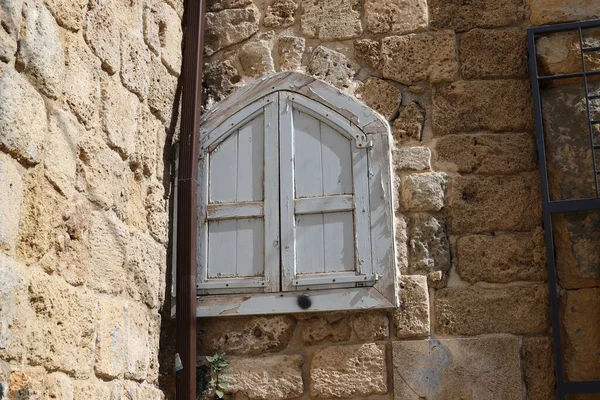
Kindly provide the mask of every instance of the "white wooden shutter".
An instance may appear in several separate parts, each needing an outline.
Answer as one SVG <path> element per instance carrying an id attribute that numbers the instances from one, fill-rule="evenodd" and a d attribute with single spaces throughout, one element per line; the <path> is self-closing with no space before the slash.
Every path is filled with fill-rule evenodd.
<path id="1" fill-rule="evenodd" d="M 368 168 L 368 156 L 365 144 L 366 136 L 348 121 L 330 109 L 301 95 L 281 91 L 279 100 L 280 116 L 280 185 L 282 260 L 282 290 L 317 289 L 331 287 L 348 287 L 372 284 L 376 278 L 372 274 Z"/>
<path id="2" fill-rule="evenodd" d="M 198 288 L 203 293 L 252 292 L 279 291 L 279 200 L 277 95 L 271 95 L 263 98 L 236 113 L 202 140 L 199 181 L 199 202 L 201 219 L 199 223 L 199 267 Z"/>

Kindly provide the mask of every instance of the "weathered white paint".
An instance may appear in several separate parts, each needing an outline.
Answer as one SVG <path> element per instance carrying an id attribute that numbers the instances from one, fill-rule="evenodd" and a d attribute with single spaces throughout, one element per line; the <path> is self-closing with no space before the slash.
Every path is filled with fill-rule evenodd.
<path id="1" fill-rule="evenodd" d="M 207 204 L 207 219 L 211 220 L 224 219 L 239 218 L 264 217 L 264 202 L 244 202 L 242 203 L 234 203 L 212 204 Z"/>
<path id="2" fill-rule="evenodd" d="M 295 199 L 295 215 L 307 214 L 311 214 L 323 212 L 328 212 L 349 211 L 354 209 L 354 200 L 352 195 L 340 195 L 336 196 L 327 196 Z"/>

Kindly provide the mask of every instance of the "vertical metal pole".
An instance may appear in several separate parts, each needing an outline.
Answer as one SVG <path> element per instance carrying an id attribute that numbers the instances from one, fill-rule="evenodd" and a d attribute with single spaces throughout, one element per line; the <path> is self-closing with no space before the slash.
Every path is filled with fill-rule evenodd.
<path id="1" fill-rule="evenodd" d="M 196 400 L 196 338 L 197 330 L 196 307 L 196 296 L 197 204 L 197 191 L 199 131 L 203 58 L 205 0 L 186 0 L 184 6 L 183 37 L 184 42 L 183 51 L 182 78 L 183 85 L 182 96 L 181 129 L 179 142 L 177 212 L 177 255 L 176 346 L 183 368 L 176 373 L 176 394 L 178 400 Z"/>

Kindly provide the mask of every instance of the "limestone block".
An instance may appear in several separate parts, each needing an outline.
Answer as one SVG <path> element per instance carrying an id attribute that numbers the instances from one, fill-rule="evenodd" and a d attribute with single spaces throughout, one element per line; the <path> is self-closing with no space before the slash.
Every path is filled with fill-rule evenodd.
<path id="1" fill-rule="evenodd" d="M 359 0 L 303 0 L 303 8 L 304 12 L 301 18 L 301 25 L 302 33 L 308 37 L 313 38 L 317 38 L 323 41 L 328 41 L 349 39 L 359 37 L 362 33 L 362 28 L 360 10 L 361 5 Z"/>
<path id="2" fill-rule="evenodd" d="M 364 342 L 371 341 L 386 340 L 389 336 L 389 320 L 387 314 L 380 312 L 365 312 L 352 315 L 351 319 L 352 329 L 359 340 Z"/>
<path id="3" fill-rule="evenodd" d="M 459 81 L 446 86 L 434 87 L 432 97 L 433 110 L 432 123 L 434 132 L 438 135 L 486 130 L 495 131 L 530 131 L 533 127 L 533 118 L 531 94 L 528 81 L 522 80 L 487 80 L 485 81 Z"/>
<path id="4" fill-rule="evenodd" d="M 541 36 L 536 42 L 536 51 L 540 75 L 549 75 L 575 73 L 582 71 L 580 45 L 578 32 L 563 32 Z M 584 52 L 584 58 L 587 71 L 592 71 L 600 69 L 600 56 L 598 52 Z M 600 31 L 594 30 L 591 35 L 583 31 L 583 41 L 584 47 L 594 47 L 600 45 Z"/>
<path id="5" fill-rule="evenodd" d="M 423 399 L 474 399 L 481 400 L 522 399 L 522 388 L 519 355 L 519 339 L 515 337 L 497 337 L 465 338 L 419 341 L 401 341 L 393 343 L 394 393 L 396 399 L 416 400 Z"/>
<path id="6" fill-rule="evenodd" d="M 87 377 L 91 372 L 91 362 L 93 356 L 95 335 L 96 301 L 87 291 L 70 286 L 61 278 L 49 276 L 43 273 L 33 273 L 29 285 L 29 302 L 35 313 L 35 318 L 27 322 L 31 328 L 27 338 L 27 358 L 30 363 L 45 366 L 47 370 L 61 371 L 76 377 Z"/>
<path id="7" fill-rule="evenodd" d="M 171 119 L 177 86 L 177 78 L 169 73 L 167 69 L 157 60 L 152 57 L 150 76 L 150 85 L 148 97 L 148 105 L 153 113 L 164 123 L 169 123 Z"/>
<path id="8" fill-rule="evenodd" d="M 451 266 L 450 248 L 446 230 L 446 220 L 428 215 L 421 214 L 414 217 L 410 223 L 409 236 L 409 267 L 411 271 L 422 271 L 429 272 L 437 270 L 448 271 Z"/>
<path id="9" fill-rule="evenodd" d="M 150 354 L 149 347 L 149 335 L 150 317 L 148 308 L 145 305 L 137 303 L 126 303 L 125 310 L 125 333 L 126 337 L 125 366 L 125 378 L 141 381 L 147 378 L 149 367 L 149 358 Z"/>
<path id="10" fill-rule="evenodd" d="M 219 102 L 232 93 L 241 86 L 241 77 L 231 60 L 226 60 L 222 61 L 216 61 L 205 64 L 203 76 L 203 92 L 207 104 L 212 105 Z"/>
<path id="11" fill-rule="evenodd" d="M 19 227 L 21 212 L 21 207 L 23 200 L 23 186 L 21 177 L 16 166 L 16 162 L 6 155 L 0 153 L 0 220 L 3 222 L 0 225 L 0 249 L 7 250 L 10 254 L 16 249 L 19 232 Z"/>
<path id="12" fill-rule="evenodd" d="M 60 26 L 73 31 L 77 31 L 82 28 L 85 10 L 88 2 L 85 0 L 44 0 L 44 2 Z"/>
<path id="13" fill-rule="evenodd" d="M 133 230 L 127 243 L 125 268 L 129 277 L 127 289 L 131 297 L 136 300 L 142 301 L 152 308 L 160 307 L 165 294 L 159 289 L 164 288 L 164 283 L 160 283 L 165 280 L 166 268 L 166 250 L 163 245 L 157 243 L 152 237 Z"/>
<path id="14" fill-rule="evenodd" d="M 488 0 L 482 0 L 475 3 L 471 2 L 465 2 L 461 0 L 429 0 L 429 22 L 432 27 L 440 29 L 452 29 L 456 31 L 466 31 L 476 27 L 485 28 L 500 27 L 510 25 L 523 20 L 525 15 L 525 11 L 521 0 L 508 0 L 504 1 Z"/>
<path id="15" fill-rule="evenodd" d="M 75 184 L 76 172 L 78 157 L 78 140 L 84 135 L 85 131 L 74 116 L 68 112 L 57 107 L 53 107 L 49 116 L 49 133 L 46 137 L 44 146 L 45 150 L 44 166 L 47 179 L 66 197 L 70 197 L 76 193 L 74 188 Z"/>
<path id="16" fill-rule="evenodd" d="M 139 103 L 135 95 L 131 93 L 116 82 L 106 78 L 102 83 L 102 100 L 101 117 L 103 129 L 107 136 L 107 142 L 109 146 L 117 151 L 124 157 L 128 157 L 135 154 L 136 135 L 138 130 L 138 122 L 140 118 Z"/>
<path id="17" fill-rule="evenodd" d="M 398 268 L 401 273 L 408 273 L 408 237 L 407 218 L 401 214 L 397 214 L 395 221 L 395 231 L 396 253 L 396 259 Z"/>
<path id="18" fill-rule="evenodd" d="M 436 165 L 445 170 L 451 170 L 462 173 L 495 174 L 507 174 L 532 170 L 536 169 L 534 137 L 530 134 L 524 133 L 517 133 L 513 134 L 486 134 L 464 135 L 449 135 L 436 140 Z"/>
<path id="19" fill-rule="evenodd" d="M 0 254 L 0 275 L 3 283 L 0 287 L 0 354 L 7 349 L 10 350 L 13 345 L 13 322 L 17 318 L 19 318 L 18 311 L 18 301 L 20 296 L 24 296 L 24 290 L 26 283 L 25 278 L 14 260 L 5 255 Z M 1 378 L 8 378 L 0 376 L 0 382 L 7 382 Z M 17 330 L 15 333 L 18 334 L 24 333 Z M 15 336 L 15 341 L 22 340 Z M 0 373 L 3 367 L 0 363 Z"/>
<path id="20" fill-rule="evenodd" d="M 283 71 L 291 71 L 300 69 L 305 48 L 306 41 L 303 37 L 283 36 L 278 39 L 278 47 L 280 70 Z"/>
<path id="21" fill-rule="evenodd" d="M 373 33 L 383 33 L 404 34 L 426 29 L 428 25 L 428 15 L 427 2 L 423 0 L 368 0 L 365 3 L 365 17 L 367 30 Z"/>
<path id="22" fill-rule="evenodd" d="M 255 78 L 275 72 L 274 61 L 272 55 L 273 44 L 271 40 L 256 40 L 254 41 L 249 41 L 241 47 L 238 54 L 239 60 L 243 70 L 244 75 Z"/>
<path id="23" fill-rule="evenodd" d="M 258 355 L 263 353 L 280 351 L 287 347 L 295 328 L 295 320 L 288 316 L 229 318 L 225 319 L 209 318 L 204 320 L 198 335 L 198 348 L 211 355 L 218 351 L 233 355 Z"/>
<path id="24" fill-rule="evenodd" d="M 150 62 L 150 55 L 143 41 L 125 32 L 121 32 L 121 42 L 120 46 L 121 54 L 121 70 L 120 75 L 124 86 L 139 97 L 142 101 L 147 98 L 150 82 L 150 73 L 151 67 Z"/>
<path id="25" fill-rule="evenodd" d="M 549 3 L 544 0 L 528 0 L 527 3 L 531 12 L 530 16 L 530 20 L 533 25 L 541 25 L 600 18 L 600 4 L 583 0 L 562 0 Z"/>
<path id="26" fill-rule="evenodd" d="M 461 74 L 464 79 L 471 79 L 495 77 L 522 77 L 527 76 L 527 41 L 525 29 L 517 28 L 508 28 L 510 29 L 495 30 L 473 29 L 460 37 L 460 48 Z"/>
<path id="27" fill-rule="evenodd" d="M 46 398 L 50 399 L 73 400 L 74 388 L 73 384 L 71 380 L 68 376 L 63 373 L 59 372 L 55 372 L 46 376 L 44 380 L 44 394 Z"/>
<path id="28" fill-rule="evenodd" d="M 44 94 L 54 99 L 62 94 L 65 75 L 65 64 L 64 55 L 59 36 L 59 28 L 52 15 L 42 4 L 28 0 L 23 4 L 23 23 L 20 35 L 18 59 L 36 87 Z"/>
<path id="29" fill-rule="evenodd" d="M 101 383 L 92 383 L 92 381 L 82 381 L 76 383 L 74 387 L 74 400 L 103 400 L 111 398 L 111 388 L 109 385 Z"/>
<path id="30" fill-rule="evenodd" d="M 117 24 L 121 27 L 121 33 L 126 32 L 133 36 L 141 38 L 143 29 L 143 8 L 142 6 L 144 2 L 141 0 L 102 0 L 108 2 L 109 6 L 114 12 Z"/>
<path id="31" fill-rule="evenodd" d="M 550 337 L 528 337 L 523 339 L 522 349 L 524 378 L 527 396 L 527 400 L 545 400 L 552 399 L 555 395 L 554 390 L 555 382 L 554 364 L 552 342 Z"/>
<path id="32" fill-rule="evenodd" d="M 157 139 L 156 164 L 155 175 L 158 181 L 162 182 L 164 177 L 170 180 L 170 169 L 172 166 L 170 162 L 172 148 L 173 144 L 171 140 L 172 138 L 171 136 L 167 136 L 167 133 L 165 129 L 157 130 L 158 135 Z"/>
<path id="33" fill-rule="evenodd" d="M 206 12 L 206 19 L 205 44 L 204 52 L 209 56 L 224 48 L 243 41 L 251 36 L 258 31 L 259 27 L 260 13 L 259 9 L 254 5 L 250 5 L 248 8 L 228 9 L 216 12 Z"/>
<path id="34" fill-rule="evenodd" d="M 96 375 L 105 378 L 115 378 L 122 377 L 126 369 L 127 326 L 125 314 L 126 304 L 122 301 L 117 299 L 101 298 L 98 304 L 98 318 L 96 324 L 96 335 L 94 368 Z"/>
<path id="35" fill-rule="evenodd" d="M 450 185 L 449 196 L 450 231 L 455 234 L 464 233 L 478 233 L 496 231 L 530 231 L 541 224 L 541 207 L 539 183 L 539 175 L 535 172 L 509 176 L 454 176 Z"/>
<path id="36" fill-rule="evenodd" d="M 299 355 L 275 355 L 258 358 L 231 358 L 228 371 L 231 375 L 226 379 L 230 387 L 225 391 L 237 396 L 242 395 L 251 400 L 261 400 L 292 399 L 302 395 L 303 391 L 302 365 L 304 359 Z"/>
<path id="37" fill-rule="evenodd" d="M 366 344 L 326 347 L 315 352 L 310 367 L 310 396 L 320 398 L 339 398 L 364 397 L 374 394 L 387 394 L 387 369 L 385 359 L 385 346 L 372 343 Z"/>
<path id="38" fill-rule="evenodd" d="M 354 41 L 354 49 L 355 55 L 358 59 L 362 61 L 371 68 L 375 70 L 379 69 L 381 58 L 381 42 L 369 39 L 358 39 Z"/>
<path id="39" fill-rule="evenodd" d="M 178 75 L 181 71 L 182 57 L 182 50 L 181 45 L 183 37 L 183 34 L 181 26 L 181 21 L 175 10 L 169 7 L 164 7 L 164 17 L 160 24 L 163 29 L 159 29 L 162 61 L 164 65 L 168 68 L 171 73 Z"/>
<path id="40" fill-rule="evenodd" d="M 165 190 L 164 185 L 154 180 L 147 188 L 146 199 L 145 197 L 146 218 L 150 234 L 159 242 L 165 244 L 168 242 L 169 215 L 165 198 Z"/>
<path id="41" fill-rule="evenodd" d="M 351 333 L 350 323 L 349 319 L 341 315 L 334 314 L 330 316 L 315 317 L 300 322 L 301 331 L 303 342 L 308 345 L 312 345 L 327 342 L 337 342 L 349 340 Z"/>
<path id="42" fill-rule="evenodd" d="M 394 330 L 397 338 L 405 338 L 424 337 L 428 335 L 430 331 L 430 321 L 429 298 L 427 283 L 427 279 L 425 276 L 409 275 L 405 275 L 400 278 L 400 295 L 401 303 L 399 308 L 393 311 L 392 318 L 394 325 Z"/>
<path id="43" fill-rule="evenodd" d="M 387 37 L 382 40 L 383 77 L 405 84 L 428 80 L 433 83 L 454 81 L 458 78 L 458 63 L 456 57 L 456 40 L 453 31 L 445 31 L 421 33 Z"/>
<path id="44" fill-rule="evenodd" d="M 414 173 L 402 177 L 401 197 L 401 201 L 403 209 L 409 211 L 439 211 L 445 206 L 446 202 L 445 198 L 448 185 L 448 178 L 445 173 L 437 172 L 428 172 L 426 173 Z"/>
<path id="45" fill-rule="evenodd" d="M 544 232 L 540 227 L 532 232 L 522 233 L 508 233 L 489 235 L 469 235 L 458 238 L 456 245 L 457 259 L 457 272 L 463 280 L 470 282 L 476 282 L 480 281 L 498 283 L 506 283 L 516 281 L 546 281 L 546 261 L 544 239 Z"/>
<path id="46" fill-rule="evenodd" d="M 142 167 L 143 172 L 146 177 L 155 174 L 157 158 L 158 144 L 158 138 L 161 131 L 165 131 L 161 122 L 144 106 L 140 106 L 140 122 L 138 125 L 138 131 L 135 136 L 135 146 L 136 152 L 133 158 L 135 164 Z"/>
<path id="47" fill-rule="evenodd" d="M 552 226 L 556 252 L 556 264 L 560 286 L 566 289 L 577 289 L 587 287 L 592 287 L 600 285 L 600 264 L 598 252 L 594 251 L 600 243 L 600 213 L 596 211 L 561 214 L 553 215 Z"/>
<path id="48" fill-rule="evenodd" d="M 393 164 L 397 171 L 425 171 L 431 169 L 431 150 L 427 147 L 400 147 L 392 151 L 393 159 Z"/>
<path id="49" fill-rule="evenodd" d="M 158 0 L 151 0 L 153 1 L 148 1 L 144 4 L 143 15 L 144 40 L 149 49 L 156 55 L 160 57 L 161 47 L 161 29 L 164 29 L 164 14 L 165 10 L 168 6 Z"/>
<path id="50" fill-rule="evenodd" d="M 356 94 L 359 99 L 367 105 L 379 113 L 388 120 L 390 120 L 396 115 L 402 99 L 402 94 L 399 88 L 381 79 L 370 77 L 356 89 Z"/>
<path id="51" fill-rule="evenodd" d="M 207 10 L 212 12 L 215 11 L 220 11 L 226 9 L 230 9 L 243 8 L 251 4 L 252 4 L 252 0 L 209 0 L 207 3 Z M 174 1 L 176 0 L 171 0 Z"/>
<path id="52" fill-rule="evenodd" d="M 265 17 L 263 21 L 263 26 L 270 28 L 286 28 L 292 26 L 295 21 L 294 15 L 298 6 L 294 0 L 275 0 L 272 4 L 268 6 Z"/>
<path id="53" fill-rule="evenodd" d="M 537 334 L 546 332 L 550 325 L 550 315 L 548 289 L 545 283 L 518 286 L 511 286 L 491 288 L 486 288 L 477 286 L 455 287 L 438 290 L 435 299 L 435 319 L 436 333 L 452 335 L 476 335 L 490 333 Z"/>
<path id="54" fill-rule="evenodd" d="M 164 368 L 164 365 L 159 363 L 159 348 L 162 353 L 166 347 L 160 344 L 161 335 L 165 334 L 161 325 L 161 318 L 160 314 L 156 313 L 149 316 L 148 339 L 148 367 L 147 382 L 154 383 L 156 384 L 159 378 L 159 368 Z"/>
<path id="55" fill-rule="evenodd" d="M 105 1 L 99 0 L 93 0 L 91 9 L 86 14 L 86 28 L 84 32 L 86 41 L 96 56 L 100 59 L 102 68 L 112 75 L 120 69 L 120 44 L 121 28 L 117 22 L 117 18 L 112 10 Z"/>
<path id="56" fill-rule="evenodd" d="M 314 51 L 308 65 L 308 73 L 333 85 L 339 88 L 348 88 L 350 85 L 355 74 L 355 65 L 345 56 L 341 53 L 319 45 Z"/>
<path id="57" fill-rule="evenodd" d="M 88 285 L 91 288 L 103 293 L 120 293 L 129 282 L 124 279 L 125 275 L 124 264 L 127 244 L 130 239 L 126 227 L 117 217 L 112 211 L 104 212 L 100 211 L 96 211 L 91 214 L 89 233 L 90 261 L 91 269 L 89 274 Z"/>
<path id="58" fill-rule="evenodd" d="M 420 107 L 416 102 L 412 102 L 401 110 L 399 115 L 393 123 L 393 135 L 395 140 L 399 143 L 414 141 L 421 141 L 422 139 L 423 126 L 425 121 L 425 110 Z"/>
<path id="59" fill-rule="evenodd" d="M 600 309 L 597 305 L 600 300 L 600 288 L 587 288 L 583 289 L 566 291 L 561 300 L 563 338 L 563 359 L 566 379 L 570 381 L 577 381 L 596 380 L 600 379 L 600 353 L 599 349 L 600 333 L 597 328 L 600 323 Z"/>
<path id="60" fill-rule="evenodd" d="M 23 0 L 4 0 L 0 5 L 0 20 L 3 28 L 0 32 L 0 60 L 6 62 L 12 59 L 17 50 L 17 43 L 19 35 L 19 29 L 21 24 L 22 14 Z"/>
<path id="61" fill-rule="evenodd" d="M 46 111 L 43 99 L 22 76 L 9 66 L 0 65 L 0 90 L 2 97 L 0 104 L 0 146 L 20 161 L 29 164 L 34 164 L 40 162 L 44 136 L 46 132 Z"/>
<path id="62" fill-rule="evenodd" d="M 44 380 L 45 370 L 41 367 L 17 367 L 11 372 L 7 392 L 8 399 L 13 400 L 41 400 L 44 393 Z"/>
<path id="63" fill-rule="evenodd" d="M 70 34 L 65 37 L 65 48 L 66 72 L 65 91 L 67 102 L 79 120 L 83 122 L 87 129 L 92 127 L 97 119 L 100 96 L 100 83 L 99 74 L 100 62 L 91 51 L 83 40 L 78 35 Z"/>
<path id="64" fill-rule="evenodd" d="M 121 394 L 123 399 L 144 400 L 164 400 L 164 393 L 160 390 L 152 386 L 145 383 L 138 384 L 130 381 L 126 381 L 123 389 Z M 115 395 L 114 396 L 115 391 L 113 390 L 113 399 Z"/>

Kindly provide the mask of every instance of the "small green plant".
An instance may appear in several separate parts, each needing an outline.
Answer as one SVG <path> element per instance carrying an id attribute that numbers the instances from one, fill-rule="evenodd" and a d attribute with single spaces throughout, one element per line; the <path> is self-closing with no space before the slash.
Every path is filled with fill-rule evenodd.
<path id="1" fill-rule="evenodd" d="M 224 398 L 224 394 L 223 390 L 228 388 L 229 384 L 224 379 L 230 375 L 226 370 L 228 368 L 229 364 L 226 359 L 224 353 L 216 353 L 212 356 L 206 356 L 206 360 L 209 362 L 211 370 L 211 379 L 210 384 L 214 386 L 215 390 L 215 394 L 219 400 Z"/>

